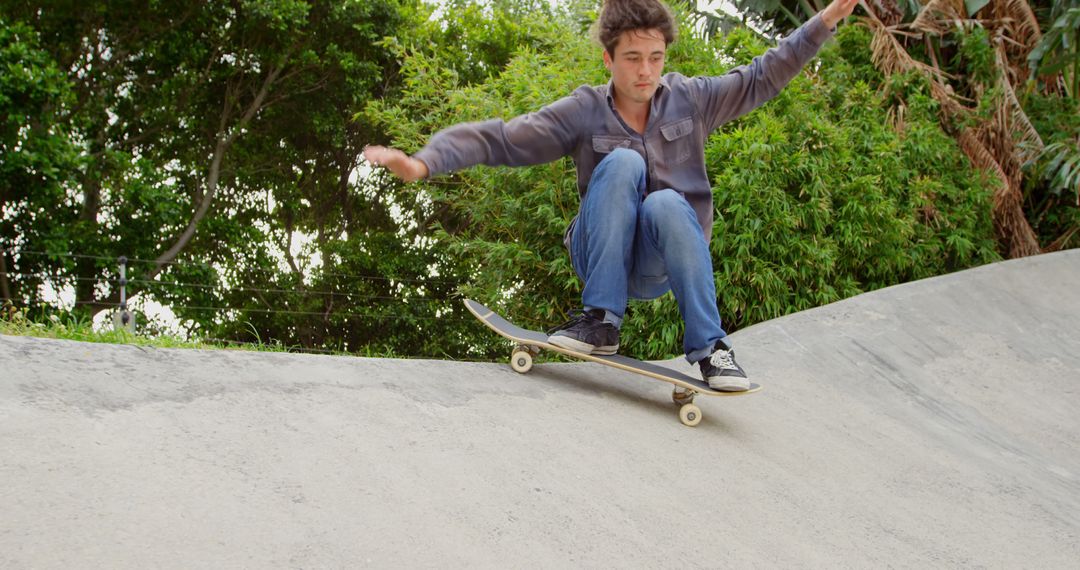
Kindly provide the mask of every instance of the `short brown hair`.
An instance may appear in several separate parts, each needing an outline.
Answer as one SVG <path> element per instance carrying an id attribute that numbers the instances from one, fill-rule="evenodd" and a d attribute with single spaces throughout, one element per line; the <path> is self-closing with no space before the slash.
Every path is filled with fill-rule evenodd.
<path id="1" fill-rule="evenodd" d="M 595 37 L 612 56 L 620 38 L 627 31 L 650 29 L 658 29 L 663 36 L 667 46 L 676 39 L 676 23 L 670 10 L 661 0 L 605 0 L 596 25 Z"/>

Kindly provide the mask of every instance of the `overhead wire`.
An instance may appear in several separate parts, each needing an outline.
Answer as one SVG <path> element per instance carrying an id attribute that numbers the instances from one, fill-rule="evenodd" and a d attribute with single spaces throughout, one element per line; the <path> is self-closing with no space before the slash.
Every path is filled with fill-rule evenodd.
<path id="1" fill-rule="evenodd" d="M 457 285 L 459 282 L 442 279 L 364 275 L 335 272 L 326 272 L 320 271 L 318 275 L 326 277 L 337 277 L 361 280 L 371 280 L 410 283 L 417 283 L 447 285 Z M 118 263 L 120 256 L 100 256 L 94 255 L 14 249 L 7 248 L 0 251 L 7 254 L 19 254 L 101 260 Z M 178 260 L 160 263 L 161 265 L 194 266 L 216 269 L 213 265 L 205 262 Z M 153 260 L 123 256 L 128 263 L 137 263 L 158 264 L 157 260 Z M 269 268 L 254 267 L 249 269 L 254 271 L 271 272 Z"/>
<path id="2" fill-rule="evenodd" d="M 450 301 L 429 297 L 414 297 L 406 298 L 383 295 L 374 295 L 353 291 L 301 289 L 265 288 L 246 286 L 232 287 L 221 285 L 150 279 L 128 278 L 125 283 L 147 287 L 175 287 L 191 289 L 218 290 L 222 293 L 237 292 L 291 294 L 309 297 L 315 296 L 338 297 L 354 300 L 394 301 L 405 304 L 414 302 L 435 303 Z M 232 311 L 243 313 L 278 314 L 305 317 L 360 319 L 374 321 L 447 322 L 448 316 L 433 317 L 349 311 L 313 311 L 249 307 L 233 307 L 169 304 L 162 303 L 164 307 L 177 311 L 211 311 L 221 313 Z M 116 286 L 122 281 L 119 277 L 63 275 L 45 272 L 0 271 L 0 275 L 9 277 L 36 278 L 52 282 L 55 288 L 57 282 L 91 282 Z M 113 264 L 119 263 L 119 257 L 0 248 L 0 254 L 32 255 L 101 261 L 107 261 Z M 454 281 L 370 276 L 329 272 L 320 272 L 321 276 L 341 277 L 359 280 L 407 283 L 458 285 Z M 283 351 L 321 354 L 350 354 L 346 351 L 281 345 Z M 203 337 L 201 341 L 258 347 L 268 346 L 262 343 Z M 74 301 L 72 306 L 89 305 L 100 307 L 120 308 L 122 304 L 118 302 L 96 301 Z M 167 264 L 205 267 L 214 268 L 208 264 L 200 262 L 172 261 Z M 124 261 L 139 263 L 158 263 L 154 260 L 126 257 Z M 443 357 L 437 355 L 418 355 L 409 358 L 430 358 Z M 473 320 L 463 317 L 458 317 L 452 320 L 460 321 Z M 271 272 L 266 268 L 253 268 L 262 271 Z"/>
<path id="3" fill-rule="evenodd" d="M 281 314 L 297 316 L 318 316 L 326 319 L 331 317 L 358 318 L 381 321 L 391 320 L 425 322 L 445 322 L 448 317 L 433 317 L 414 315 L 393 315 L 365 312 L 333 310 L 329 311 L 314 311 L 287 309 L 228 306 L 215 306 L 168 304 L 163 305 L 171 310 L 212 311 L 222 312 L 231 311 L 266 314 Z M 278 292 L 304 294 L 329 294 L 354 298 L 393 301 L 406 304 L 416 301 L 427 303 L 437 303 L 441 300 L 430 298 L 415 298 L 403 299 L 396 297 L 365 295 L 324 291 L 299 291 L 280 289 L 242 287 L 225 289 L 224 292 L 236 291 L 257 292 Z M 119 279 L 100 277 L 93 278 L 85 277 L 57 277 L 47 273 L 0 272 L 0 275 L 27 277 L 41 277 L 60 280 L 69 279 L 115 284 Z M 74 301 L 74 306 L 95 306 L 120 308 L 121 302 L 96 301 Z M 164 286 L 195 287 L 212 287 L 198 284 L 148 281 L 147 283 Z M 456 320 L 468 320 L 459 316 Z"/>
<path id="4" fill-rule="evenodd" d="M 334 291 L 301 289 L 263 288 L 246 286 L 232 287 L 207 284 L 149 279 L 129 278 L 126 283 L 154 287 L 171 287 L 206 289 L 220 289 L 221 293 L 241 292 L 287 294 L 310 296 L 342 297 L 355 301 L 396 301 L 402 303 L 439 303 L 449 301 L 430 297 L 400 297 L 370 294 L 353 291 Z M 383 320 L 410 320 L 422 322 L 444 321 L 447 317 L 399 316 L 349 311 L 304 311 L 285 309 L 204 306 L 192 305 L 162 304 L 172 309 L 202 311 L 241 311 L 268 314 L 278 313 L 299 316 L 340 316 L 348 318 L 363 318 Z M 78 281 L 94 281 L 99 283 L 118 284 L 120 278 L 65 276 L 42 273 L 10 272 L 0 272 L 0 275 L 24 277 L 42 277 L 55 281 L 73 280 Z M 10 253 L 105 260 L 116 263 L 119 258 L 84 254 L 49 252 L 30 250 L 16 250 L 0 249 L 4 253 Z M 319 275 L 347 277 L 362 280 L 370 280 L 421 283 L 456 284 L 455 282 L 435 280 L 428 281 L 416 279 L 371 276 L 326 272 Z M 77 301 L 75 305 L 90 305 L 120 307 L 120 303 L 111 303 L 96 301 Z M 545 327 L 545 323 L 526 318 L 520 318 L 523 324 Z M 170 263 L 211 267 L 204 263 L 175 261 Z M 128 257 L 128 261 L 155 263 L 155 261 Z M 271 271 L 264 268 L 254 268 L 263 271 Z"/>

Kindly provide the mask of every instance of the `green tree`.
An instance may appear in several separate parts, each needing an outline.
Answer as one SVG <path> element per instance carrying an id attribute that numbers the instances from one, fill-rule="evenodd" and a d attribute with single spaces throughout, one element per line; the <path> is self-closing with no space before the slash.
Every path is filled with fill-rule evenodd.
<path id="1" fill-rule="evenodd" d="M 77 173 L 78 151 L 62 118 L 62 109 L 71 104 L 74 94 L 64 74 L 42 46 L 38 32 L 26 24 L 9 22 L 0 16 L 0 127 L 0 238 L 5 246 L 20 241 L 24 243 L 50 243 L 59 238 L 53 233 L 56 211 L 54 206 L 69 199 L 67 182 Z M 5 301 L 17 298 L 23 289 L 36 290 L 41 283 L 38 265 L 18 267 L 10 263 L 11 256 L 4 250 L 0 255 L 0 297 Z"/>
<path id="2" fill-rule="evenodd" d="M 5 296 L 30 307 L 39 305 L 41 279 L 76 287 L 78 312 L 88 315 L 116 306 L 115 257 L 131 257 L 129 294 L 142 292 L 166 303 L 204 335 L 359 349 L 373 342 L 419 352 L 429 344 L 387 299 L 409 297 L 407 284 L 428 277 L 431 252 L 399 228 L 380 189 L 355 179 L 361 146 L 383 135 L 352 116 L 368 99 L 390 95 L 398 85 L 395 59 L 381 43 L 386 35 L 405 38 L 425 26 L 430 12 L 414 1 L 332 2 L 269 0 L 234 2 L 101 2 L 3 2 L 5 64 L 27 71 L 21 75 L 4 75 L 5 131 L 2 235 Z M 293 239 L 312 239 L 293 256 Z M 435 307 L 426 307 L 422 317 L 435 322 Z M 442 296 L 448 280 L 429 294 Z"/>

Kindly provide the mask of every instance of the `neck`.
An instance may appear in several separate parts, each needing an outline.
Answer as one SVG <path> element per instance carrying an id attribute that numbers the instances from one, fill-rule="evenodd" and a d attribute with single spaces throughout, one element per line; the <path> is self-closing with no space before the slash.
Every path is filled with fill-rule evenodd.
<path id="1" fill-rule="evenodd" d="M 650 112 L 651 102 L 638 103 L 618 96 L 617 92 L 613 95 L 614 103 L 614 107 L 624 121 L 632 128 L 640 133 L 644 133 Z"/>

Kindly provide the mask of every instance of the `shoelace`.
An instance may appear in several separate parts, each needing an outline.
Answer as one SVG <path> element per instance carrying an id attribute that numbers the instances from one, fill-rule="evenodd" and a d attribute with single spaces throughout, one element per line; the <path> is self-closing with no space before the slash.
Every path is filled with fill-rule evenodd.
<path id="1" fill-rule="evenodd" d="M 710 359 L 710 363 L 714 366 L 723 369 L 736 369 L 737 367 L 733 358 L 733 350 L 722 350 L 722 349 L 715 352 Z"/>

